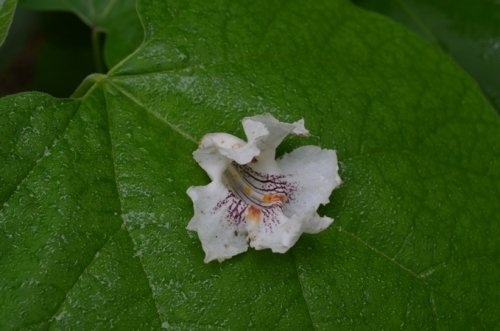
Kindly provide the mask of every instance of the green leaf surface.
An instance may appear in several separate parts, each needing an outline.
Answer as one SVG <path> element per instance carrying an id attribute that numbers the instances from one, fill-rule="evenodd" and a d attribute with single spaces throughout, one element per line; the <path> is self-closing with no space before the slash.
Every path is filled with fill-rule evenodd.
<path id="1" fill-rule="evenodd" d="M 472 2 L 465 0 L 382 0 L 353 0 L 353 2 L 367 9 L 373 10 L 392 18 L 408 27 L 430 41 L 439 44 L 478 81 L 483 90 L 500 112 L 500 2 L 493 0 L 483 0 Z"/>
<path id="2" fill-rule="evenodd" d="M 0 0 L 0 47 L 5 40 L 10 26 L 14 15 L 16 6 L 17 4 L 17 0 Z"/>
<path id="3" fill-rule="evenodd" d="M 138 6 L 146 37 L 144 44 L 105 75 L 94 75 L 79 89 L 80 99 L 62 100 L 39 94 L 27 93 L 0 99 L 1 132 L 4 139 L 0 140 L 2 206 L 0 218 L 0 329 L 199 329 L 318 330 L 343 329 L 494 329 L 500 322 L 499 216 L 500 134 L 498 117 L 473 80 L 439 50 L 402 28 L 377 15 L 365 12 L 345 1 L 180 1 L 142 0 Z M 243 116 L 269 112 L 284 122 L 304 118 L 313 137 L 287 139 L 281 153 L 307 143 L 337 150 L 344 184 L 320 212 L 335 218 L 335 223 L 320 235 L 306 235 L 288 254 L 250 251 L 223 263 L 204 264 L 200 242 L 184 228 L 192 215 L 192 205 L 185 192 L 189 186 L 206 184 L 209 180 L 190 156 L 204 133 L 222 131 L 241 135 L 240 121 Z"/>
<path id="4" fill-rule="evenodd" d="M 117 63 L 123 58 L 130 53 L 141 43 L 143 35 L 141 25 L 136 10 L 136 0 L 74 0 L 70 1 L 62 0 L 46 0 L 42 1 L 34 0 L 21 0 L 20 3 L 23 7 L 36 10 L 61 10 L 73 12 L 77 15 L 90 27 L 96 32 L 105 32 L 107 37 L 104 52 L 104 57 L 107 65 L 111 67 Z"/>

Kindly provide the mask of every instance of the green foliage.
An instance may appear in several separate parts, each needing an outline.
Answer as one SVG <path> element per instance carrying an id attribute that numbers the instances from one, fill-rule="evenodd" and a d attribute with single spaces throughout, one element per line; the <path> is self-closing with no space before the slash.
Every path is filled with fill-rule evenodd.
<path id="1" fill-rule="evenodd" d="M 498 117 L 470 77 L 441 51 L 401 27 L 377 15 L 365 12 L 345 1 L 182 1 L 142 0 L 137 6 L 145 31 L 145 42 L 105 75 L 91 75 L 76 93 L 79 98 L 62 100 L 37 93 L 24 93 L 0 99 L 0 165 L 0 237 L 0 329 L 149 329 L 324 329 L 494 329 L 500 322 L 499 214 L 500 134 Z M 313 136 L 307 139 L 288 139 L 282 152 L 307 143 L 337 150 L 344 183 L 321 212 L 337 219 L 333 225 L 321 234 L 304 236 L 287 255 L 250 251 L 223 263 L 203 264 L 203 253 L 196 237 L 184 229 L 193 212 L 185 190 L 209 181 L 190 156 L 204 133 L 222 131 L 241 135 L 240 118 L 268 111 L 284 122 L 304 118 Z"/>
<path id="2" fill-rule="evenodd" d="M 21 0 L 20 3 L 24 8 L 39 10 L 60 10 L 73 12 L 81 18 L 95 33 L 104 32 L 107 36 L 104 52 L 104 56 L 106 64 L 111 67 L 124 57 L 134 50 L 140 43 L 142 39 L 142 29 L 136 11 L 135 4 L 135 0 L 74 0 L 70 1 L 60 0 Z"/>
<path id="3" fill-rule="evenodd" d="M 5 40 L 8 31 L 12 21 L 17 3 L 17 0 L 0 0 L 0 47 Z"/>
<path id="4" fill-rule="evenodd" d="M 388 16 L 400 22 L 430 41 L 439 45 L 453 57 L 478 81 L 486 95 L 490 98 L 498 112 L 500 109 L 500 2 L 492 0 L 483 0 L 472 3 L 465 0 L 417 0 L 353 0 L 353 2 L 365 8 L 373 10 Z"/>

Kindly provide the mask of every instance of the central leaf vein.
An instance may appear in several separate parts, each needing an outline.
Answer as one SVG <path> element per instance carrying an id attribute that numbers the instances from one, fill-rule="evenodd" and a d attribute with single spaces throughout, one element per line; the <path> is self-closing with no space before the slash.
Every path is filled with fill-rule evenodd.
<path id="1" fill-rule="evenodd" d="M 117 195 L 119 206 L 119 212 L 120 218 L 122 222 L 122 226 L 127 234 L 131 242 L 134 252 L 138 257 L 139 264 L 148 285 L 148 287 L 155 309 L 157 317 L 158 315 L 159 324 L 162 325 L 163 321 L 159 310 L 159 306 L 154 293 L 151 283 L 151 281 L 147 274 L 140 254 L 137 254 L 138 250 L 129 229 L 128 229 L 122 216 L 123 212 L 122 203 L 123 199 L 120 193 L 118 181 L 116 173 L 115 162 L 115 155 L 113 145 L 113 141 L 111 133 L 111 125 L 110 120 L 109 107 L 106 105 L 107 129 L 110 145 L 110 154 L 112 163 L 112 167 L 113 175 L 115 186 L 115 191 Z"/>

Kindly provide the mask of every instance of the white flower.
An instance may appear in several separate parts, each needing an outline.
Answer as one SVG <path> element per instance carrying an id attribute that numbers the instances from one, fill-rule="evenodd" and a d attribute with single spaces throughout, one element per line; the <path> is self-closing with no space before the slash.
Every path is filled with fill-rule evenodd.
<path id="1" fill-rule="evenodd" d="M 275 158 L 275 149 L 289 133 L 306 136 L 310 133 L 305 129 L 303 120 L 290 124 L 280 122 L 268 114 L 244 118 L 242 122 L 248 142 L 226 133 L 214 133 L 205 135 L 198 148 L 193 154 L 195 159 L 211 178 L 212 182 L 205 186 L 194 186 L 189 188 L 187 192 L 194 204 L 194 216 L 186 228 L 197 232 L 206 255 L 205 263 L 215 260 L 222 261 L 247 250 L 249 245 L 257 250 L 269 248 L 274 252 L 284 253 L 293 246 L 303 232 L 310 233 L 320 232 L 333 222 L 332 218 L 319 216 L 316 211 L 320 204 L 328 204 L 330 194 L 341 182 L 338 172 L 336 152 L 314 146 L 303 146 L 277 160 Z"/>

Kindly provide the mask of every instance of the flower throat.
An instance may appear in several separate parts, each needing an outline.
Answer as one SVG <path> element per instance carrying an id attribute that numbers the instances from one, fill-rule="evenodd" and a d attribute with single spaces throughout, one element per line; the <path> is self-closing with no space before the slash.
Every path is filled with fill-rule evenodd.
<path id="1" fill-rule="evenodd" d="M 282 208 L 285 203 L 291 199 L 291 195 L 295 189 L 295 185 L 286 180 L 287 175 L 265 175 L 253 170 L 249 165 L 241 165 L 233 161 L 230 166 L 226 169 L 223 176 L 225 184 L 233 194 L 249 205 L 264 209 L 278 207 Z"/>

